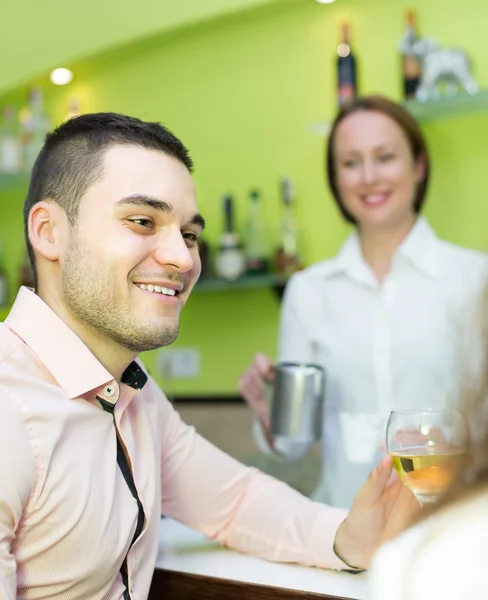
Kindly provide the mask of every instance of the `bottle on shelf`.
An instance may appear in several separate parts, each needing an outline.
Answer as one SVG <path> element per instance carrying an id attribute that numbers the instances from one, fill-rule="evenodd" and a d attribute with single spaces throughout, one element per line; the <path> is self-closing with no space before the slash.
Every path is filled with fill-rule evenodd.
<path id="1" fill-rule="evenodd" d="M 6 271 L 5 267 L 3 251 L 3 244 L 0 239 L 0 308 L 5 308 L 8 304 L 8 280 Z"/>
<path id="2" fill-rule="evenodd" d="M 198 246 L 201 263 L 201 269 L 200 280 L 204 279 L 208 279 L 212 276 L 211 269 L 211 255 L 210 246 L 208 242 L 202 237 L 198 241 Z"/>
<path id="3" fill-rule="evenodd" d="M 259 190 L 254 189 L 249 192 L 249 206 L 244 238 L 245 248 L 246 272 L 251 275 L 265 274 L 268 272 L 269 262 L 267 258 L 264 222 L 261 210 L 261 198 Z"/>
<path id="4" fill-rule="evenodd" d="M 23 286 L 31 288 L 35 288 L 35 284 L 33 271 L 31 265 L 27 252 L 25 252 L 23 260 L 20 268 L 19 277 L 19 288 Z"/>
<path id="5" fill-rule="evenodd" d="M 81 102 L 77 96 L 71 96 L 68 101 L 68 110 L 65 117 L 65 121 L 78 116 L 81 114 Z"/>
<path id="6" fill-rule="evenodd" d="M 419 59 L 413 54 L 412 49 L 414 44 L 418 38 L 418 33 L 415 14 L 413 11 L 408 11 L 406 18 L 405 29 L 400 44 L 400 49 L 402 58 L 403 93 L 405 100 L 414 100 L 416 91 L 420 83 L 422 68 Z"/>
<path id="7" fill-rule="evenodd" d="M 235 216 L 234 201 L 232 195 L 225 195 L 223 203 L 224 229 L 220 237 L 218 250 L 215 259 L 215 270 L 217 277 L 228 280 L 234 280 L 241 276 L 245 271 L 245 257 L 241 240 L 235 228 Z"/>
<path id="8" fill-rule="evenodd" d="M 351 48 L 349 34 L 349 26 L 345 22 L 342 27 L 342 40 L 337 49 L 337 67 L 338 101 L 340 106 L 356 98 L 357 96 L 357 84 L 356 61 L 355 56 Z"/>
<path id="9" fill-rule="evenodd" d="M 286 177 L 282 179 L 281 184 L 282 208 L 282 222 L 280 240 L 280 244 L 275 255 L 275 269 L 278 274 L 289 276 L 294 272 L 301 269 L 301 263 L 299 255 L 298 242 L 299 228 L 294 214 L 295 196 L 295 191 L 291 179 Z"/>
<path id="10" fill-rule="evenodd" d="M 12 106 L 5 106 L 3 113 L 3 118 L 0 130 L 0 173 L 5 174 L 14 174 L 20 172 L 22 168 L 22 158 L 19 131 L 16 112 Z"/>
<path id="11" fill-rule="evenodd" d="M 29 99 L 28 106 L 22 110 L 20 115 L 21 125 L 21 136 L 23 160 L 23 168 L 28 171 L 31 169 L 44 143 L 45 138 L 50 129 L 49 118 L 44 109 L 43 91 L 39 88 L 32 88 L 29 94 Z"/>

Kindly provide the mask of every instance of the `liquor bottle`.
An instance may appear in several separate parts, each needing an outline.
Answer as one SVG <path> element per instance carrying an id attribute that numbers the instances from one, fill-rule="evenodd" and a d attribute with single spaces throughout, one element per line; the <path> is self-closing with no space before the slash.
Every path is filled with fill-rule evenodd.
<path id="1" fill-rule="evenodd" d="M 21 171 L 22 164 L 22 160 L 20 140 L 18 126 L 15 109 L 10 106 L 5 106 L 3 114 L 3 119 L 0 131 L 0 172 L 13 174 Z"/>
<path id="2" fill-rule="evenodd" d="M 211 271 L 211 261 L 210 246 L 208 242 L 202 237 L 198 241 L 198 246 L 201 264 L 201 269 L 200 280 L 209 278 L 212 276 Z"/>
<path id="3" fill-rule="evenodd" d="M 235 224 L 234 201 L 232 195 L 225 195 L 223 202 L 224 227 L 219 241 L 219 245 L 215 260 L 215 269 L 217 277 L 229 280 L 234 280 L 241 276 L 245 270 L 245 259 L 241 239 L 235 229 Z"/>
<path id="4" fill-rule="evenodd" d="M 28 106 L 21 111 L 21 134 L 23 158 L 23 167 L 26 171 L 31 169 L 44 143 L 45 138 L 50 129 L 49 119 L 44 109 L 43 93 L 41 89 L 37 88 L 32 88 L 29 94 L 29 101 Z"/>
<path id="5" fill-rule="evenodd" d="M 418 58 L 413 52 L 413 46 L 418 38 L 415 15 L 413 11 L 409 11 L 406 16 L 406 21 L 405 30 L 401 41 L 402 63 L 403 85 L 403 95 L 406 100 L 411 100 L 415 99 L 415 94 L 420 82 L 422 70 L 421 64 Z"/>
<path id="6" fill-rule="evenodd" d="M 69 120 L 80 115 L 81 113 L 81 105 L 80 100 L 75 96 L 69 97 L 68 106 L 68 110 L 65 117 L 65 121 Z"/>
<path id="7" fill-rule="evenodd" d="M 7 275 L 4 264 L 3 249 L 3 245 L 0 239 L 0 308 L 5 308 L 8 304 L 8 282 Z"/>
<path id="8" fill-rule="evenodd" d="M 301 268 L 298 246 L 298 239 L 299 227 L 294 215 L 295 193 L 292 182 L 290 178 L 284 178 L 281 182 L 282 208 L 282 216 L 281 237 L 280 244 L 275 255 L 275 269 L 278 274 L 289 275 Z"/>
<path id="9" fill-rule="evenodd" d="M 340 106 L 356 98 L 357 94 L 356 60 L 351 48 L 349 41 L 349 29 L 348 24 L 344 23 L 342 27 L 342 40 L 337 49 L 338 58 L 337 63 L 338 89 L 338 100 Z"/>
<path id="10" fill-rule="evenodd" d="M 263 217 L 261 211 L 261 205 L 260 194 L 257 189 L 252 189 L 249 194 L 249 210 L 246 224 L 244 240 L 245 244 L 246 272 L 249 274 L 265 274 L 268 270 L 268 260 L 266 256 L 266 241 Z"/>
<path id="11" fill-rule="evenodd" d="M 24 286 L 30 288 L 35 288 L 34 276 L 31 264 L 27 253 L 25 251 L 19 274 L 19 287 Z"/>

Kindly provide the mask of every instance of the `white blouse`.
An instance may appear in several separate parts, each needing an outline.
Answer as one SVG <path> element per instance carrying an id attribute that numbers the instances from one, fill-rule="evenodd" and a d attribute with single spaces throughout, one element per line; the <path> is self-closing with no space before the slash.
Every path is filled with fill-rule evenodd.
<path id="1" fill-rule="evenodd" d="M 359 239 L 355 232 L 349 237 L 336 257 L 316 264 L 291 276 L 283 299 L 280 324 L 278 361 L 315 362 L 324 366 L 326 375 L 323 433 L 323 477 L 312 498 L 334 506 L 349 507 L 356 492 L 384 452 L 385 424 L 391 409 L 435 408 L 444 407 L 457 402 L 461 381 L 461 368 L 467 320 L 483 282 L 488 256 L 438 239 L 426 220 L 421 216 L 394 256 L 390 271 L 381 286 L 362 256 Z M 288 460 L 296 460 L 309 450 L 309 445 L 278 439 L 274 448 Z M 267 454 L 273 454 L 259 425 L 255 422 L 254 433 L 260 449 Z"/>

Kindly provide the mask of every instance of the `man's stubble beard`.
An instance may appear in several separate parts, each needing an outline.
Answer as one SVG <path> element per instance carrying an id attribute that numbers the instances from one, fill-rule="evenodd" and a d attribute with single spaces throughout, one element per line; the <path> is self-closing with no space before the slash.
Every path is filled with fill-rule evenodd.
<path id="1" fill-rule="evenodd" d="M 66 254 L 62 277 L 62 289 L 65 302 L 79 323 L 92 329 L 99 334 L 111 339 L 121 346 L 137 354 L 172 344 L 178 338 L 179 322 L 165 326 L 156 326 L 148 321 L 144 322 L 143 316 L 135 313 L 135 309 L 130 300 L 130 293 L 126 298 L 117 286 L 116 280 L 110 268 L 104 265 L 96 254 L 83 247 L 76 235 L 76 230 L 74 227 L 71 231 L 71 239 Z M 127 291 L 133 284 L 128 282 Z"/>

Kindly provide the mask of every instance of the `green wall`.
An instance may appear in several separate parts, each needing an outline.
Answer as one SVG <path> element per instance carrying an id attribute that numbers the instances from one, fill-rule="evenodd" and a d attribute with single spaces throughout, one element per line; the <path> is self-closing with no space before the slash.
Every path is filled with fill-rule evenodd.
<path id="1" fill-rule="evenodd" d="M 41 78 L 53 68 L 94 56 L 102 52 L 158 34 L 170 32 L 177 28 L 209 20 L 223 14 L 230 14 L 265 4 L 290 2 L 290 0 L 145 0 L 121 3 L 116 0 L 85 0 L 81 3 L 52 0 L 41 2 L 34 0 L 2 2 L 0 26 L 0 56 L 4 57 L 0 74 L 0 92 L 4 92 L 37 76 Z"/>
<path id="2" fill-rule="evenodd" d="M 305 232 L 303 248 L 306 264 L 334 255 L 348 231 L 338 216 L 324 183 L 323 166 L 324 139 L 311 131 L 311 124 L 331 117 L 334 113 L 335 49 L 343 17 L 351 22 L 354 47 L 359 60 L 361 93 L 380 92 L 399 100 L 401 84 L 396 48 L 406 8 L 417 9 L 422 30 L 445 43 L 467 48 L 475 59 L 475 76 L 482 86 L 488 86 L 488 43 L 484 29 L 488 8 L 483 0 L 446 3 L 436 0 L 386 2 L 382 0 L 341 0 L 327 7 L 308 0 L 298 0 L 272 5 L 185 29 L 103 57 L 84 65 L 73 85 L 49 94 L 49 105 L 58 122 L 66 113 L 68 95 L 79 94 L 85 111 L 111 110 L 163 121 L 189 146 L 196 165 L 195 176 L 202 212 L 208 221 L 208 238 L 215 241 L 221 228 L 220 206 L 222 194 L 231 190 L 239 200 L 239 220 L 245 218 L 246 194 L 252 185 L 262 189 L 271 246 L 279 224 L 279 178 L 287 173 L 293 177 L 298 195 L 298 217 Z M 235 393 L 238 375 L 247 366 L 256 350 L 275 353 L 279 304 L 269 290 L 193 295 L 183 315 L 181 335 L 175 346 L 198 346 L 202 356 L 202 376 L 197 380 L 171 381 L 170 394 Z M 488 249 L 487 209 L 488 173 L 485 163 L 488 113 L 440 121 L 425 126 L 433 160 L 433 175 L 426 213 L 440 236 L 473 248 Z M 21 190 L 0 195 L 0 236 L 6 240 L 13 266 L 21 251 Z M 145 358 L 155 374 L 155 352 Z"/>

